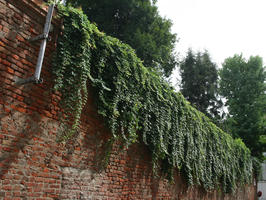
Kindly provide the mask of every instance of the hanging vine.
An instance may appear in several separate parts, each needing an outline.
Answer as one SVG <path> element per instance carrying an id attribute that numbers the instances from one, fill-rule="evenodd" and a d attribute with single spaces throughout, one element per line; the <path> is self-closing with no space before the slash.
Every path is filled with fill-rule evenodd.
<path id="1" fill-rule="evenodd" d="M 190 184 L 202 185 L 207 190 L 219 187 L 226 192 L 235 190 L 237 183 L 245 184 L 250 182 L 253 174 L 252 159 L 249 150 L 239 138 L 235 140 L 229 135 L 217 127 L 205 116 L 191 106 L 180 93 L 176 93 L 156 72 L 151 71 L 144 67 L 132 48 L 117 39 L 110 37 L 99 31 L 95 25 L 91 24 L 82 11 L 69 7 L 60 6 L 59 12 L 64 22 L 63 35 L 59 38 L 53 71 L 56 76 L 54 88 L 62 94 L 61 103 L 65 115 L 64 119 L 67 132 L 66 138 L 70 137 L 79 129 L 81 112 L 87 101 L 87 83 L 92 84 L 97 99 L 98 113 L 105 118 L 108 126 L 113 134 L 113 138 L 121 138 L 127 146 L 142 139 L 152 152 L 152 159 L 154 171 L 162 167 L 163 171 L 171 178 L 174 168 L 179 169 Z"/>

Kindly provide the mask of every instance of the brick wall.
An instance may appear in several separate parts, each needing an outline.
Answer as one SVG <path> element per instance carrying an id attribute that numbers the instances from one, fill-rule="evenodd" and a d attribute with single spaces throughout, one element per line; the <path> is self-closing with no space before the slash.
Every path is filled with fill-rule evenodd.
<path id="1" fill-rule="evenodd" d="M 255 199 L 255 187 L 251 185 L 240 188 L 233 195 L 225 195 L 218 191 L 206 192 L 196 187 L 188 187 L 180 174 L 176 173 L 174 184 L 170 184 L 162 176 L 154 177 L 151 168 L 151 157 L 148 149 L 141 143 L 133 145 L 127 150 L 122 148 L 117 144 L 113 145 L 109 164 L 105 167 L 105 158 L 108 146 L 107 141 L 111 134 L 104 126 L 104 120 L 98 116 L 94 104 L 93 96 L 91 93 L 86 110 L 87 115 L 83 117 L 82 129 L 78 135 L 66 144 L 57 142 L 57 136 L 60 131 L 60 124 L 57 119 L 58 105 L 60 97 L 52 92 L 53 77 L 50 73 L 52 53 L 55 47 L 57 28 L 51 35 L 52 41 L 48 42 L 41 76 L 44 78 L 44 82 L 38 85 L 32 84 L 17 86 L 14 82 L 19 78 L 29 78 L 34 72 L 40 43 L 28 43 L 27 38 L 35 36 L 42 32 L 45 19 L 46 7 L 40 7 L 41 0 L 0 0 L 0 139 L 0 199 L 12 200 L 37 199 L 123 199 L 157 199 L 212 200 L 219 199 L 236 200 L 250 200 Z M 59 21 L 53 21 L 55 27 L 59 27 Z"/>

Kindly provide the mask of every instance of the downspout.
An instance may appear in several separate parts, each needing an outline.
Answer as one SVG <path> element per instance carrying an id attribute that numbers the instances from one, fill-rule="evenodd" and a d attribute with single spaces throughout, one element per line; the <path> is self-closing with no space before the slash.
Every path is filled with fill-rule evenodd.
<path id="1" fill-rule="evenodd" d="M 35 68 L 35 72 L 33 76 L 26 79 L 18 79 L 16 82 L 17 85 L 20 85 L 30 83 L 35 83 L 37 84 L 42 83 L 42 79 L 40 77 L 42 67 L 45 51 L 49 33 L 52 19 L 55 4 L 51 4 L 49 7 L 48 12 L 46 17 L 46 21 L 44 26 L 44 30 L 43 34 L 33 38 L 31 38 L 28 40 L 32 42 L 38 40 L 42 40 L 40 47 L 39 53 L 36 66 Z"/>

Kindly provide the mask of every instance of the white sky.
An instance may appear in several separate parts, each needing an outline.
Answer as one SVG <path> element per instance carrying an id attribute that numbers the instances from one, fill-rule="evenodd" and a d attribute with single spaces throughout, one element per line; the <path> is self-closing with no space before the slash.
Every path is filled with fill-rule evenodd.
<path id="1" fill-rule="evenodd" d="M 207 49 L 211 56 L 213 61 L 220 67 L 225 58 L 233 56 L 235 54 L 243 53 L 244 57 L 248 58 L 252 55 L 255 56 L 257 55 L 262 56 L 265 64 L 266 58 L 266 0 L 158 0 L 157 5 L 159 8 L 160 15 L 172 20 L 173 24 L 172 32 L 177 34 L 179 41 L 176 46 L 176 50 L 180 53 L 180 58 L 186 54 L 188 48 L 190 47 L 195 51 Z"/>

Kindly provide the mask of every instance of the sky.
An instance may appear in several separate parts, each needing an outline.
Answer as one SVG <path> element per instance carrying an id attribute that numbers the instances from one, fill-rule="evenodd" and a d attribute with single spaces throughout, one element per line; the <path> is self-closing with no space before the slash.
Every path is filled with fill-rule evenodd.
<path id="1" fill-rule="evenodd" d="M 179 41 L 176 45 L 176 50 L 180 55 L 181 60 L 186 54 L 188 48 L 192 48 L 195 51 L 202 51 L 205 49 L 209 51 L 213 62 L 214 62 L 220 67 L 225 58 L 232 57 L 233 55 L 242 53 L 245 58 L 258 55 L 263 57 L 264 63 L 266 63 L 266 0 L 158 0 L 157 5 L 158 6 L 160 15 L 172 20 L 173 25 L 172 32 L 177 34 Z"/>

